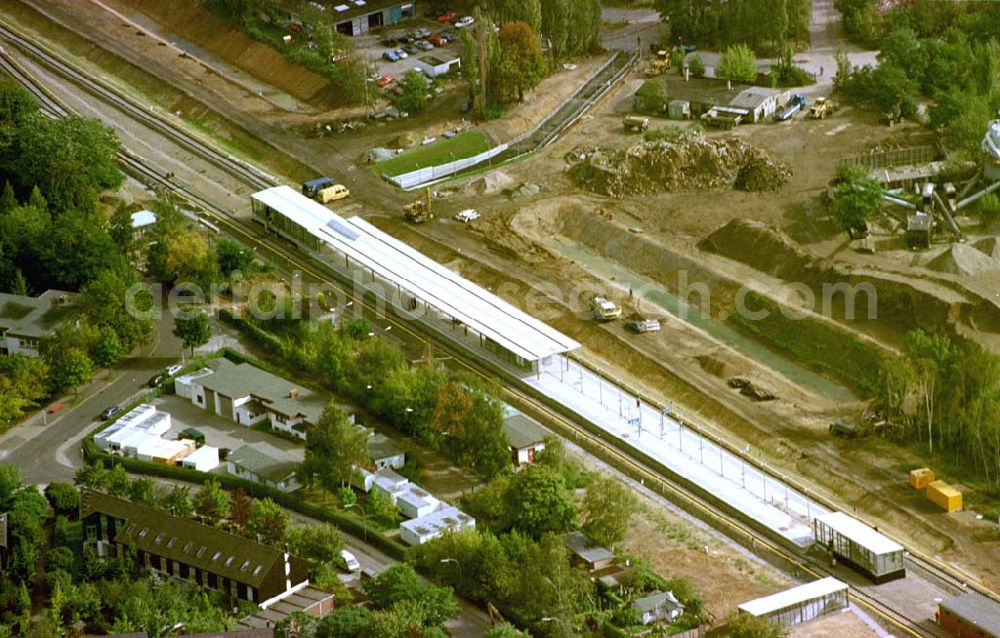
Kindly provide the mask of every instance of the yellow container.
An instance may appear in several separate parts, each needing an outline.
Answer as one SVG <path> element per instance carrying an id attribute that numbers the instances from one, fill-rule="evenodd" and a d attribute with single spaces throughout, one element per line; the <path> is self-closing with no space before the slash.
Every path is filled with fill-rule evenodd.
<path id="1" fill-rule="evenodd" d="M 918 490 L 923 489 L 931 483 L 935 481 L 935 477 L 934 472 L 927 468 L 920 468 L 909 471 L 909 481 L 913 488 Z"/>
<path id="2" fill-rule="evenodd" d="M 926 493 L 927 499 L 948 512 L 953 512 L 962 509 L 962 493 L 952 487 L 943 481 L 938 480 L 928 484 Z"/>

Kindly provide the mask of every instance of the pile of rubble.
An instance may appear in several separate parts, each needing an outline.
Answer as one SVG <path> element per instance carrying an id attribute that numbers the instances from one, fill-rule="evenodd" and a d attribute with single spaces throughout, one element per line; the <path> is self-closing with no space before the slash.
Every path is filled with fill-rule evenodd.
<path id="1" fill-rule="evenodd" d="M 738 139 L 710 140 L 695 132 L 687 132 L 674 140 L 643 142 L 623 150 L 605 149 L 589 150 L 575 153 L 569 172 L 578 185 L 589 191 L 617 198 L 646 194 L 686 190 L 704 190 L 723 187 L 734 187 L 755 191 L 777 189 L 786 182 L 791 173 L 787 168 L 747 142 Z"/>

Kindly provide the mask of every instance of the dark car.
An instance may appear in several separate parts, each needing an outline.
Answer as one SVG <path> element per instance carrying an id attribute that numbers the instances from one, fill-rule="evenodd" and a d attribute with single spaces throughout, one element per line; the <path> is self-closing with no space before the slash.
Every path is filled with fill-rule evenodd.
<path id="1" fill-rule="evenodd" d="M 445 30 L 437 35 L 442 38 L 446 41 L 450 43 L 457 39 L 457 33 L 451 30 Z"/>
<path id="2" fill-rule="evenodd" d="M 111 406 L 102 411 L 100 417 L 102 420 L 106 420 L 110 419 L 120 412 L 121 408 L 118 406 Z"/>
<path id="3" fill-rule="evenodd" d="M 169 376 L 165 374 L 158 374 L 151 378 L 148 383 L 149 387 L 154 388 L 162 386 L 169 378 Z"/>
<path id="4" fill-rule="evenodd" d="M 689 44 L 682 44 L 681 47 L 682 50 L 685 54 L 693 52 L 697 49 L 697 45 Z"/>
<path id="5" fill-rule="evenodd" d="M 421 50 L 411 43 L 402 47 L 405 52 L 412 55 L 418 54 Z"/>
<path id="6" fill-rule="evenodd" d="M 381 45 L 385 47 L 394 47 L 397 42 L 396 38 L 392 37 L 387 37 L 381 40 Z"/>

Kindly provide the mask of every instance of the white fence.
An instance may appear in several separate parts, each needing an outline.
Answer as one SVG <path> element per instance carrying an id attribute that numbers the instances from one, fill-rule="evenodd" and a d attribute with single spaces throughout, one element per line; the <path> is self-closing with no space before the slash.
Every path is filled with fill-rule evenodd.
<path id="1" fill-rule="evenodd" d="M 420 169 L 388 178 L 392 182 L 401 188 L 407 190 L 447 177 L 454 175 L 466 168 L 487 160 L 507 150 L 509 144 L 503 143 L 475 156 L 461 159 L 438 165 Z"/>

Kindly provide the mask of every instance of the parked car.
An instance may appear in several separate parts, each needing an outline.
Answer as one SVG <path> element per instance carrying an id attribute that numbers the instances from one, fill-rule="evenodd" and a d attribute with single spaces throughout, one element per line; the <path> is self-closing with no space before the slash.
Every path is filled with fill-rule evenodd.
<path id="1" fill-rule="evenodd" d="M 455 217 L 456 220 L 462 223 L 468 223 L 480 217 L 480 214 L 476 210 L 472 209 L 466 209 L 456 214 Z"/>
<path id="2" fill-rule="evenodd" d="M 441 36 L 431 36 L 425 40 L 436 47 L 443 47 L 449 44 L 447 40 Z"/>
<path id="3" fill-rule="evenodd" d="M 174 364 L 166 367 L 166 374 L 169 376 L 173 376 L 177 374 L 182 370 L 184 366 L 180 364 Z"/>
<path id="4" fill-rule="evenodd" d="M 395 82 L 396 80 L 394 76 L 390 75 L 386 75 L 381 77 L 375 81 L 376 85 L 380 87 L 385 87 Z"/>
<path id="5" fill-rule="evenodd" d="M 464 16 L 455 22 L 454 25 L 457 28 L 461 28 L 472 25 L 474 22 L 474 18 L 471 16 Z"/>
<path id="6" fill-rule="evenodd" d="M 394 37 L 386 37 L 381 40 L 380 44 L 385 47 L 393 47 L 398 43 Z"/>
<path id="7" fill-rule="evenodd" d="M 400 59 L 396 52 L 392 50 L 385 50 L 382 55 L 383 59 L 391 62 L 395 62 Z"/>
<path id="8" fill-rule="evenodd" d="M 409 43 L 402 47 L 403 51 L 407 52 L 407 53 L 415 55 L 421 50 L 417 48 L 413 43 Z"/>
<path id="9" fill-rule="evenodd" d="M 427 51 L 432 50 L 435 46 L 426 40 L 420 40 L 413 44 L 416 47 L 421 50 Z"/>
<path id="10" fill-rule="evenodd" d="M 402 49 L 398 48 L 393 50 L 393 51 L 400 60 L 408 58 L 408 54 Z"/>
<path id="11" fill-rule="evenodd" d="M 427 37 L 431 35 L 431 31 L 427 28 L 423 27 L 418 29 L 414 32 L 415 39 L 422 39 Z"/>
<path id="12" fill-rule="evenodd" d="M 350 552 L 346 550 L 341 550 L 338 562 L 339 566 L 346 571 L 353 573 L 359 571 L 361 568 L 360 564 L 356 557 Z"/>
<path id="13" fill-rule="evenodd" d="M 121 408 L 118 406 L 110 406 L 105 409 L 101 412 L 100 417 L 102 420 L 106 420 L 110 419 L 120 412 Z"/>
<path id="14" fill-rule="evenodd" d="M 447 42 L 452 42 L 457 39 L 457 33 L 451 30 L 445 30 L 437 35 L 442 38 Z"/>
<path id="15" fill-rule="evenodd" d="M 447 11 L 436 17 L 436 21 L 444 23 L 451 23 L 458 19 L 458 15 L 451 11 Z"/>
<path id="16" fill-rule="evenodd" d="M 169 379 L 168 375 L 162 373 L 156 375 L 150 379 L 148 383 L 149 387 L 154 388 L 159 387 L 165 383 Z"/>
<path id="17" fill-rule="evenodd" d="M 682 44 L 681 47 L 682 50 L 685 54 L 693 52 L 697 50 L 697 46 L 692 44 Z"/>

